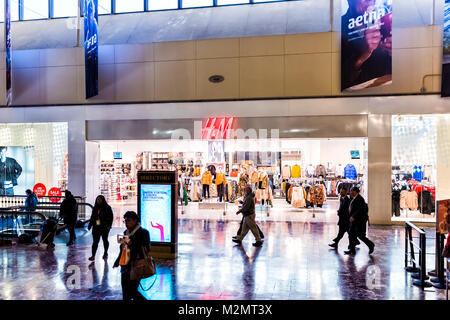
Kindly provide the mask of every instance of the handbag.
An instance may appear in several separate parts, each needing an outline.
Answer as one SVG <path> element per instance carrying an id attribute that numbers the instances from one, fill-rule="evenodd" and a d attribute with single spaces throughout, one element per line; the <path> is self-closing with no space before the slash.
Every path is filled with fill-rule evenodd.
<path id="1" fill-rule="evenodd" d="M 156 268 L 152 257 L 148 254 L 144 248 L 143 246 L 142 249 L 144 258 L 142 259 L 138 259 L 132 262 L 131 265 L 130 280 L 139 280 L 143 279 L 148 278 L 156 274 Z"/>

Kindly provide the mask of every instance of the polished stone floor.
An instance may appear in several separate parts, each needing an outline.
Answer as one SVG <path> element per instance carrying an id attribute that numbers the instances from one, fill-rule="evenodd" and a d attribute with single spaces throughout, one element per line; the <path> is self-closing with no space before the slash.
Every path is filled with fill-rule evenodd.
<path id="1" fill-rule="evenodd" d="M 429 288 L 424 291 L 412 285 L 410 275 L 404 272 L 404 230 L 400 227 L 371 227 L 368 236 L 378 245 L 373 256 L 368 256 L 368 249 L 362 245 L 355 256 L 345 256 L 343 252 L 349 242 L 345 238 L 338 252 L 328 250 L 327 244 L 335 235 L 337 228 L 336 223 L 318 222 L 276 221 L 263 221 L 261 216 L 258 221 L 267 238 L 262 248 L 252 248 L 253 236 L 249 234 L 242 247 L 234 245 L 231 239 L 237 230 L 239 221 L 227 215 L 221 219 L 188 219 L 181 217 L 179 224 L 179 258 L 174 261 L 157 260 L 158 275 L 144 282 L 145 296 L 149 299 L 260 299 L 331 299 L 335 300 L 370 299 L 426 300 L 445 299 L 444 290 Z M 11 247 L 0 247 L 0 299 L 50 299 L 54 300 L 121 299 L 120 271 L 111 268 L 118 251 L 115 234 L 121 232 L 121 228 L 114 228 L 110 238 L 111 243 L 110 256 L 106 262 L 101 259 L 103 252 L 101 244 L 95 263 L 90 263 L 87 259 L 90 255 L 91 233 L 83 229 L 77 230 L 77 244 L 68 248 L 65 244 L 68 234 L 64 231 L 56 239 L 56 249 L 43 252 L 34 245 L 15 245 Z M 79 287 L 72 285 L 76 269 L 80 271 Z M 429 255 L 428 264 L 430 271 L 434 266 L 433 256 Z"/>

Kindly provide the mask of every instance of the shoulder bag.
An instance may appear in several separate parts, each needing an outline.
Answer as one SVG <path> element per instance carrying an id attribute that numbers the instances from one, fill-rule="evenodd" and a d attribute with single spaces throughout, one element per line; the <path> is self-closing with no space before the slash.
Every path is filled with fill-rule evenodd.
<path id="1" fill-rule="evenodd" d="M 143 279 L 148 278 L 156 274 L 156 270 L 154 262 L 152 257 L 148 254 L 144 248 L 143 246 L 142 249 L 144 259 L 138 259 L 134 261 L 132 261 L 131 266 L 130 280 L 139 280 Z"/>

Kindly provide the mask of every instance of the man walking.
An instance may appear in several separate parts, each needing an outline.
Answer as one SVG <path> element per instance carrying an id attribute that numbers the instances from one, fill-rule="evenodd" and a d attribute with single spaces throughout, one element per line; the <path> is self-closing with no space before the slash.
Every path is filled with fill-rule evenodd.
<path id="1" fill-rule="evenodd" d="M 360 191 L 358 187 L 352 187 L 351 192 L 352 200 L 349 207 L 350 221 L 350 226 L 349 235 L 350 241 L 349 250 L 344 252 L 345 254 L 354 255 L 356 252 L 355 248 L 358 240 L 358 238 L 368 246 L 370 255 L 374 252 L 375 244 L 366 237 L 366 228 L 369 217 L 368 214 L 368 207 L 364 199 L 360 194 Z"/>
<path id="2" fill-rule="evenodd" d="M 347 194 L 348 190 L 346 188 L 342 188 L 340 192 L 340 205 L 338 211 L 338 215 L 339 219 L 338 221 L 339 231 L 337 236 L 329 246 L 337 250 L 339 242 L 345 234 L 349 230 L 350 218 L 349 207 L 351 201 Z"/>
<path id="3" fill-rule="evenodd" d="M 65 198 L 60 206 L 60 215 L 64 220 L 64 224 L 66 225 L 70 235 L 69 243 L 68 241 L 67 246 L 73 245 L 76 238 L 75 232 L 75 228 L 77 220 L 78 210 L 78 205 L 74 197 L 71 192 L 67 190 L 65 193 Z"/>
<path id="4" fill-rule="evenodd" d="M 251 186 L 246 186 L 244 190 L 245 196 L 243 203 L 241 208 L 236 214 L 242 213 L 244 217 L 244 221 L 242 230 L 241 234 L 232 240 L 234 242 L 240 244 L 247 234 L 250 229 L 256 239 L 256 242 L 252 245 L 256 247 L 261 247 L 263 243 L 260 236 L 255 220 L 256 215 L 255 212 L 255 202 L 254 197 Z"/>

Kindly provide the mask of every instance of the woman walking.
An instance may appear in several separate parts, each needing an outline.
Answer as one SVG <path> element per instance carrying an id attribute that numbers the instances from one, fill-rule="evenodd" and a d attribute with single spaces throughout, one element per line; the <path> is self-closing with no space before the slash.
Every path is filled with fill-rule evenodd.
<path id="1" fill-rule="evenodd" d="M 145 299 L 138 291 L 140 280 L 131 280 L 131 266 L 134 261 L 145 258 L 144 255 L 150 251 L 150 239 L 149 232 L 140 226 L 136 212 L 132 211 L 127 211 L 124 216 L 124 221 L 127 229 L 126 230 L 123 237 L 119 237 L 120 248 L 120 252 L 115 262 L 113 268 L 121 266 L 121 281 L 123 296 L 123 300 L 129 301 L 130 300 L 143 300 Z"/>
<path id="2" fill-rule="evenodd" d="M 107 203 L 105 198 L 103 195 L 99 195 L 96 199 L 95 205 L 93 209 L 88 228 L 89 230 L 93 228 L 92 232 L 93 238 L 92 255 L 89 259 L 90 261 L 94 261 L 97 250 L 99 244 L 100 238 L 102 238 L 104 247 L 104 252 L 103 259 L 108 259 L 108 253 L 109 243 L 108 239 L 109 233 L 111 229 L 113 221 L 113 213 L 111 207 Z"/>

